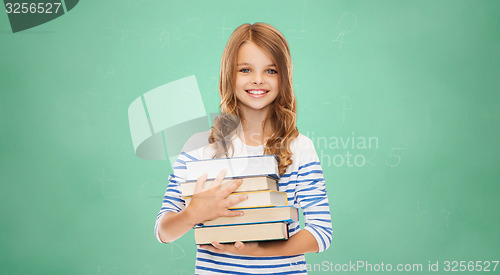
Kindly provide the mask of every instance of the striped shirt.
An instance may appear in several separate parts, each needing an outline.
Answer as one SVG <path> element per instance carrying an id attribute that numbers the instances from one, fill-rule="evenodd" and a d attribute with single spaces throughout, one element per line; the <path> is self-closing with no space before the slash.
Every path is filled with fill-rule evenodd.
<path id="1" fill-rule="evenodd" d="M 297 138 L 293 140 L 290 146 L 293 163 L 287 168 L 286 172 L 279 180 L 279 191 L 287 193 L 288 205 L 302 209 L 305 221 L 303 230 L 309 231 L 315 238 L 319 247 L 319 253 L 325 250 L 331 245 L 332 235 L 332 226 L 329 206 L 322 169 L 318 157 L 311 140 L 300 133 Z M 195 274 L 307 274 L 304 254 L 292 256 L 259 257 L 245 256 L 227 253 L 215 253 L 198 247 L 196 259 Z M 156 239 L 161 242 L 158 233 L 158 225 L 161 218 L 168 212 L 181 212 L 185 207 L 181 194 L 179 183 L 186 180 L 186 162 L 188 161 L 212 158 L 214 152 L 211 146 L 191 146 L 200 140 L 208 145 L 208 139 L 209 131 L 193 135 L 186 144 L 174 165 L 164 197 L 161 209 L 157 217 L 155 228 Z M 247 146 L 236 136 L 233 141 L 233 157 L 244 156 L 262 155 L 264 151 L 264 145 L 258 146 Z M 298 222 L 292 222 L 289 227 L 290 237 L 301 230 Z"/>

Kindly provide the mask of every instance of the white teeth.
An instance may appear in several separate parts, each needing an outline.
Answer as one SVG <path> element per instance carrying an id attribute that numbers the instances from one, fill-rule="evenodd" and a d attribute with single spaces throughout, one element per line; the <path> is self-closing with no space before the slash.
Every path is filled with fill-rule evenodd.
<path id="1" fill-rule="evenodd" d="M 248 93 L 253 94 L 257 94 L 257 95 L 266 93 L 268 91 L 264 90 L 247 90 Z"/>

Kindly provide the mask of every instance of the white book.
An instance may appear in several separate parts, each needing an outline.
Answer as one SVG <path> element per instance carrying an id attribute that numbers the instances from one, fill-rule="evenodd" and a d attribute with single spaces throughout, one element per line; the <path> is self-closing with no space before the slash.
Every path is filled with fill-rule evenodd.
<path id="1" fill-rule="evenodd" d="M 245 177 L 241 178 L 243 183 L 233 192 L 245 192 L 260 191 L 267 190 L 278 191 L 278 185 L 277 180 L 268 176 L 259 176 L 255 177 Z M 191 181 L 189 182 L 184 182 L 180 183 L 181 191 L 181 196 L 186 197 L 192 196 L 194 193 L 197 181 Z M 226 179 L 221 182 L 220 188 L 224 188 L 229 185 L 233 183 L 236 179 Z M 204 183 L 202 191 L 207 189 L 211 187 L 214 181 L 215 180 L 208 180 Z"/>
<path id="2" fill-rule="evenodd" d="M 271 191 L 257 191 L 255 192 L 251 192 L 231 193 L 227 198 L 232 198 L 236 196 L 240 196 L 244 194 L 248 195 L 247 199 L 238 203 L 237 203 L 227 209 L 248 208 L 266 207 L 279 206 L 287 206 L 287 196 L 285 192 Z M 185 198 L 186 208 L 190 202 L 192 197 Z"/>
<path id="3" fill-rule="evenodd" d="M 242 157 L 224 158 L 200 160 L 186 162 L 187 172 L 187 176 L 186 181 L 195 181 L 206 172 L 208 180 L 215 179 L 221 170 L 225 169 L 227 172 L 225 178 L 234 178 L 254 176 L 269 176 L 278 179 L 279 177 L 278 163 L 276 157 L 273 155 L 264 155 L 260 156 L 252 156 Z"/>

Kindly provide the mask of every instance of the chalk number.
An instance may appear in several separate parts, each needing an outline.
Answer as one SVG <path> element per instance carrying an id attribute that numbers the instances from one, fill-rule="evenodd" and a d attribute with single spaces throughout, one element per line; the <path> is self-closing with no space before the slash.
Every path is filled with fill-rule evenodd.
<path id="1" fill-rule="evenodd" d="M 397 151 L 404 150 L 404 148 L 396 148 L 392 147 L 389 156 L 394 160 L 390 162 L 390 163 L 386 161 L 386 165 L 390 166 L 391 167 L 395 167 L 400 164 L 401 160 L 401 156 L 397 153 L 399 152 Z"/>

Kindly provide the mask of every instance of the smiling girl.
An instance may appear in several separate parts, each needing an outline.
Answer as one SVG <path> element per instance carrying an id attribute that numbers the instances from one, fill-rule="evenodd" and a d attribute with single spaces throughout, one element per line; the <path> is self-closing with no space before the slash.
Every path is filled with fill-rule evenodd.
<path id="1" fill-rule="evenodd" d="M 166 243 L 176 240 L 198 224 L 217 217 L 242 215 L 242 211 L 231 211 L 227 208 L 247 198 L 243 195 L 232 199 L 227 198 L 242 182 L 238 179 L 230 186 L 219 188 L 225 174 L 223 170 L 209 189 L 201 190 L 207 175 L 198 178 L 197 191 L 187 208 L 181 196 L 179 183 L 186 180 L 185 161 L 224 157 L 231 157 L 273 154 L 279 159 L 279 191 L 286 192 L 289 205 L 302 209 L 305 220 L 305 227 L 301 229 L 298 222 L 291 223 L 289 227 L 290 238 L 285 241 L 275 241 L 222 244 L 215 242 L 197 247 L 195 274 L 307 274 L 304 253 L 321 252 L 330 247 L 332 236 L 331 219 L 322 168 L 311 140 L 298 132 L 296 125 L 296 104 L 292 86 L 292 63 L 288 43 L 278 30 L 266 23 L 242 24 L 231 35 L 222 56 L 220 80 L 221 109 L 222 113 L 215 121 L 211 131 L 197 134 L 189 139 L 174 166 L 174 173 L 170 175 L 161 210 L 156 220 L 155 233 L 159 241 Z"/>

